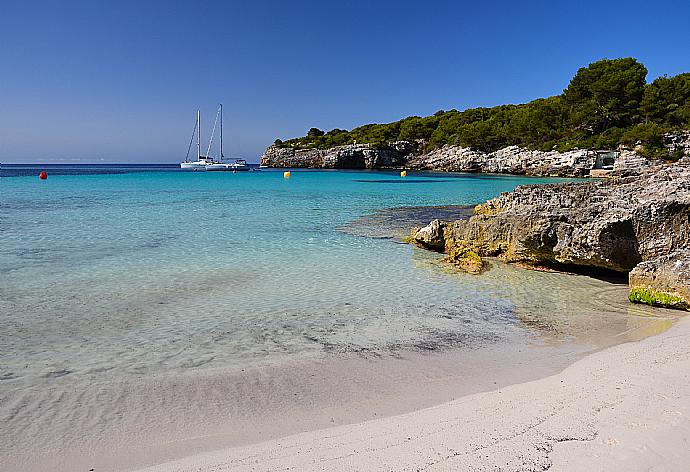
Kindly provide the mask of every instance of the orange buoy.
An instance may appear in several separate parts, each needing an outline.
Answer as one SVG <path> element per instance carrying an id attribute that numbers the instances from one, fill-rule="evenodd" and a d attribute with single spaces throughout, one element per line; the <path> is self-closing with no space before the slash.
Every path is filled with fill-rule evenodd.
<path id="1" fill-rule="evenodd" d="M 47 178 L 47 173 L 45 171 L 41 171 L 39 175 L 39 178 L 42 180 L 46 180 Z"/>
<path id="2" fill-rule="evenodd" d="M 406 177 L 407 176 L 407 172 L 408 171 L 404 170 L 400 172 L 400 176 L 402 177 Z"/>
<path id="3" fill-rule="evenodd" d="M 291 172 L 290 171 L 286 171 L 283 173 L 283 177 L 287 179 L 288 178 L 290 178 L 291 174 Z"/>

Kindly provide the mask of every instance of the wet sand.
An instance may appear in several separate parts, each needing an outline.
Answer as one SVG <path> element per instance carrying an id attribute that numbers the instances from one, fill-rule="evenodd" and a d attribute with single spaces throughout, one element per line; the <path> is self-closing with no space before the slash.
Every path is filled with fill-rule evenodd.
<path id="1" fill-rule="evenodd" d="M 573 471 L 612 470 L 686 470 L 690 459 L 690 318 L 686 318 L 664 333 L 641 341 L 615 346 L 582 359 L 558 374 L 542 379 L 463 397 L 457 400 L 407 414 L 288 436 L 275 440 L 203 454 L 149 468 L 144 472 L 322 470 L 414 471 L 487 470 L 562 470 Z"/>
<path id="2" fill-rule="evenodd" d="M 37 389 L 6 394 L 0 404 L 0 438 L 0 470 L 10 472 L 82 470 L 109 471 L 129 470 L 230 446 L 240 446 L 298 433 L 396 415 L 428 407 L 474 393 L 546 376 L 560 370 L 587 351 L 585 346 L 544 344 L 527 347 L 522 344 L 499 344 L 479 348 L 443 350 L 438 352 L 371 352 L 330 356 L 324 359 L 236 370 L 222 369 L 180 375 L 97 383 L 86 388 L 68 385 L 47 389 Z"/>
<path id="3" fill-rule="evenodd" d="M 498 323 L 490 336 L 473 336 L 472 325 L 480 321 L 449 310 L 441 315 L 466 324 L 466 332 L 431 331 L 415 344 L 391 345 L 378 349 L 324 350 L 317 356 L 281 360 L 279 364 L 215 368 L 198 368 L 133 376 L 120 374 L 116 369 L 96 375 L 59 374 L 33 384 L 10 378 L 0 383 L 0 470 L 12 472 L 81 470 L 108 471 L 131 470 L 230 447 L 243 447 L 306 432 L 347 425 L 364 424 L 368 421 L 419 411 L 473 394 L 485 392 L 554 375 L 584 356 L 615 345 L 642 339 L 666 330 L 681 313 L 628 304 L 626 286 L 595 281 L 584 277 L 519 271 L 495 262 L 495 267 L 479 282 L 510 286 L 512 298 L 526 301 L 516 305 L 510 321 L 498 319 L 499 314 L 487 311 L 484 322 Z M 571 288 L 566 296 L 554 297 L 555 288 L 568 284 Z"/>
<path id="4" fill-rule="evenodd" d="M 153 376 L 117 381 L 95 382 L 87 387 L 70 383 L 68 376 L 56 379 L 56 387 L 27 389 L 4 393 L 0 405 L 0 470 L 14 472 L 80 470 L 109 471 L 130 470 L 180 459 L 228 447 L 244 447 L 306 432 L 341 426 L 368 428 L 368 421 L 419 411 L 480 392 L 487 392 L 553 375 L 590 353 L 620 342 L 644 338 L 668 326 L 677 312 L 660 310 L 657 314 L 668 318 L 628 317 L 627 327 L 616 326 L 622 333 L 618 338 L 589 336 L 576 342 L 558 335 L 534 337 L 529 341 L 501 342 L 465 348 L 432 350 L 367 351 L 356 353 L 336 353 L 323 358 L 255 368 L 192 371 L 186 374 Z M 411 424 L 404 427 L 411 434 L 418 426 Z M 276 464 L 267 461 L 265 470 L 273 469 Z M 315 441 L 321 433 L 312 433 Z"/>

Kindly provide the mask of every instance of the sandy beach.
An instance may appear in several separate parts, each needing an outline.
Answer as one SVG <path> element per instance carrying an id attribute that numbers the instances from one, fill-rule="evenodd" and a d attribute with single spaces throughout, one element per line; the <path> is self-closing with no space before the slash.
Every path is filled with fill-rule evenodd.
<path id="1" fill-rule="evenodd" d="M 149 472 L 690 471 L 690 118 L 690 57 L 687 37 L 690 2 L 611 2 L 443 2 L 149 2 L 76 0 L 65 2 L 2 2 L 0 35 L 0 472 Z"/>
<path id="2" fill-rule="evenodd" d="M 690 459 L 690 318 L 686 318 L 664 333 L 638 342 L 622 344 L 588 356 L 553 376 L 484 393 L 469 395 L 457 400 L 407 414 L 299 434 L 247 446 L 206 453 L 144 469 L 144 472 L 320 470 L 506 470 L 584 470 L 686 470 Z"/>
<path id="3" fill-rule="evenodd" d="M 487 270 L 479 277 L 463 273 L 441 262 L 442 255 L 390 239 L 404 228 L 424 223 L 432 211 L 419 206 L 369 213 L 368 207 L 384 208 L 392 204 L 479 201 L 533 180 L 525 177 L 454 175 L 442 180 L 431 174 L 414 177 L 415 185 L 391 185 L 391 175 L 353 172 L 306 171 L 287 184 L 279 172 L 246 173 L 231 180 L 165 170 L 138 172 L 113 167 L 104 174 L 54 176 L 52 193 L 38 191 L 18 177 L 2 184 L 13 190 L 12 249 L 0 268 L 12 274 L 0 283 L 0 311 L 4 315 L 0 355 L 0 471 L 17 472 L 90 470 L 98 472 L 135 470 L 183 460 L 230 448 L 241 457 L 245 449 L 296 435 L 338 428 L 366 431 L 392 423 L 366 423 L 383 418 L 427 418 L 418 412 L 464 398 L 472 408 L 483 403 L 470 396 L 553 376 L 591 353 L 658 334 L 671 327 L 682 312 L 629 304 L 627 284 L 574 274 L 523 270 L 487 257 Z M 418 426 L 414 423 L 399 429 L 410 439 L 440 424 L 432 415 Z M 218 251 L 217 236 L 228 227 L 236 228 L 232 242 L 244 248 Z M 178 192 L 195 194 L 214 204 L 179 206 Z M 187 237 L 200 224 L 206 229 L 195 238 L 206 242 L 190 251 Z M 402 455 L 396 467 L 428 458 L 421 439 L 413 462 Z M 233 206 L 238 188 L 253 196 L 243 207 Z M 443 418 L 462 417 L 470 425 L 472 414 L 440 409 Z M 47 207 L 58 201 L 50 219 L 25 209 Z M 76 241 L 98 234 L 98 238 L 79 252 L 72 249 Z M 274 203 L 278 188 L 289 184 L 291 197 Z M 247 224 L 246 204 L 254 207 L 252 224 Z M 316 198 L 313 210 L 295 212 Z M 549 405 L 536 405 L 533 412 L 549 411 Z M 492 416 L 480 413 L 477 425 Z M 88 228 L 78 222 L 85 218 L 91 222 Z M 259 227 L 278 229 L 256 233 Z"/>

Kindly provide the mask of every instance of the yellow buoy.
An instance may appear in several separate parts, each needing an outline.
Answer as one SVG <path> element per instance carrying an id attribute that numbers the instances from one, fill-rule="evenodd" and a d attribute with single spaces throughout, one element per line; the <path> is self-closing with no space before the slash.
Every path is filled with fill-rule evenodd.
<path id="1" fill-rule="evenodd" d="M 289 171 L 285 171 L 283 174 L 284 178 L 290 178 L 291 172 Z"/>
<path id="2" fill-rule="evenodd" d="M 407 176 L 407 172 L 408 171 L 404 170 L 400 172 L 400 176 L 402 177 L 406 177 Z"/>

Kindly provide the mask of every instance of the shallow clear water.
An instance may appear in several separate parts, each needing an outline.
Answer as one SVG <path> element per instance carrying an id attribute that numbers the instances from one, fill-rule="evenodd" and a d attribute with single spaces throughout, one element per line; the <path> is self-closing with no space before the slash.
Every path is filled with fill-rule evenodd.
<path id="1" fill-rule="evenodd" d="M 415 221 L 428 221 L 429 213 L 413 207 L 436 205 L 471 205 L 523 184 L 547 181 L 533 178 L 452 174 L 415 174 L 403 179 L 396 172 L 294 171 L 288 180 L 278 171 L 239 173 L 190 173 L 155 168 L 142 172 L 51 172 L 47 181 L 40 181 L 33 170 L 0 179 L 0 382 L 22 389 L 58 382 L 105 379 L 208 368 L 252 366 L 338 352 L 425 350 L 506 342 L 544 343 L 577 339 L 582 333 L 595 331 L 612 338 L 637 330 L 651 310 L 629 307 L 622 286 L 585 277 L 524 271 L 493 262 L 493 268 L 480 277 L 456 273 L 439 263 L 439 256 L 398 242 L 395 238 Z M 452 207 L 444 211 L 461 214 L 464 210 Z"/>
<path id="2" fill-rule="evenodd" d="M 47 181 L 39 181 L 36 167 L 1 167 L 0 176 L 0 471 L 129 470 L 203 451 L 412 411 L 466 395 L 553 374 L 589 351 L 663 331 L 673 320 L 671 312 L 628 304 L 626 285 L 582 276 L 524 270 L 490 260 L 490 269 L 479 276 L 460 273 L 441 262 L 441 255 L 399 243 L 410 227 L 439 216 L 450 219 L 466 217 L 468 206 L 523 184 L 547 180 L 512 177 L 448 174 L 415 174 L 403 179 L 395 172 L 295 171 L 287 181 L 280 171 L 222 174 L 184 173 L 169 167 L 50 166 Z"/>

